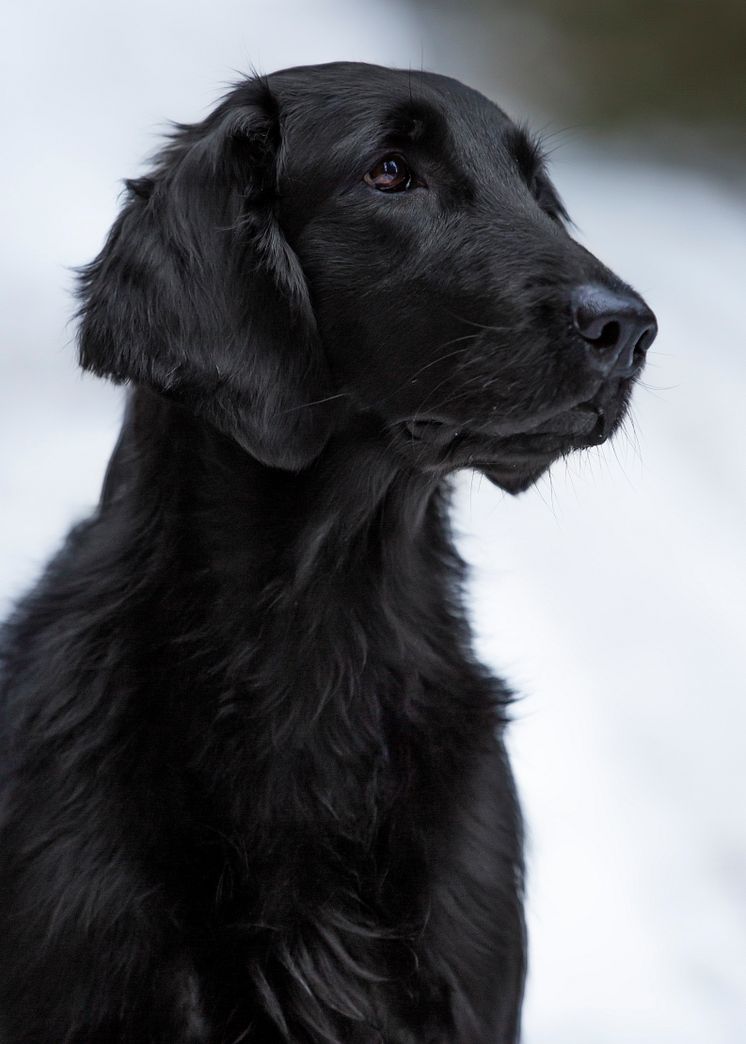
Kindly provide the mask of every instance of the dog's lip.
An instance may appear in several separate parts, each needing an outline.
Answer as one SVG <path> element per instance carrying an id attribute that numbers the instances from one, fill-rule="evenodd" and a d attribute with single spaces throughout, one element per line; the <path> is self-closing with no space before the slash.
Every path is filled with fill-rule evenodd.
<path id="1" fill-rule="evenodd" d="M 461 435 L 461 431 L 458 426 L 451 421 L 435 417 L 423 417 L 417 416 L 401 422 L 402 428 L 412 441 L 437 446 L 445 446 Z"/>
<path id="2" fill-rule="evenodd" d="M 402 431 L 412 444 L 443 451 L 444 456 L 451 456 L 456 450 L 460 466 L 476 466 L 493 461 L 495 453 L 502 460 L 554 454 L 563 450 L 599 444 L 608 439 L 609 427 L 605 410 L 590 400 L 560 411 L 535 427 L 522 427 L 511 433 L 491 433 L 486 428 L 473 429 L 468 425 L 461 427 L 452 421 L 437 417 L 414 417 L 401 423 Z"/>
<path id="3" fill-rule="evenodd" d="M 608 416 L 603 407 L 591 401 L 581 403 L 559 414 L 546 424 L 517 434 L 516 438 L 552 437 L 560 439 L 582 439 L 585 445 L 601 444 L 609 437 Z"/>

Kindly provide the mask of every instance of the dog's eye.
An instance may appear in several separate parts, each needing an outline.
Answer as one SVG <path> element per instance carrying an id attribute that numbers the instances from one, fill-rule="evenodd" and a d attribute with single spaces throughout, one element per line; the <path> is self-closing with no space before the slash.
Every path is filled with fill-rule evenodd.
<path id="1" fill-rule="evenodd" d="M 415 183 L 414 177 L 406 162 L 399 156 L 391 155 L 385 157 L 364 175 L 364 179 L 367 184 L 376 189 L 383 192 L 397 192 L 409 190 Z"/>

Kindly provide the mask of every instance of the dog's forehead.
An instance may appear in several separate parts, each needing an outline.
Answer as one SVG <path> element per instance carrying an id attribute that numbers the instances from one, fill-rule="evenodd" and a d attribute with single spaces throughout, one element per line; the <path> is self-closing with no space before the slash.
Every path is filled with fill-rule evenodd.
<path id="1" fill-rule="evenodd" d="M 270 86 L 278 98 L 290 145 L 313 141 L 335 152 L 339 149 L 363 151 L 390 130 L 395 116 L 410 116 L 416 121 L 438 125 L 452 147 L 457 148 L 465 160 L 477 162 L 487 154 L 493 159 L 507 149 L 510 140 L 508 132 L 515 125 L 500 108 L 477 91 L 449 77 L 422 71 L 392 69 L 360 63 L 333 63 L 285 70 L 269 77 Z"/>

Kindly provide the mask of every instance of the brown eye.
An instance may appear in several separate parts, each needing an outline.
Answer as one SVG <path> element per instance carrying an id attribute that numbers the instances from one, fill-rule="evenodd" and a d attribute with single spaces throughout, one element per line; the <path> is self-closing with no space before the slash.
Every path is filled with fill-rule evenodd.
<path id="1" fill-rule="evenodd" d="M 412 172 L 404 160 L 400 156 L 392 155 L 386 157 L 380 161 L 369 171 L 365 174 L 364 179 L 367 184 L 376 189 L 383 192 L 394 192 L 405 191 L 413 186 L 415 182 Z"/>

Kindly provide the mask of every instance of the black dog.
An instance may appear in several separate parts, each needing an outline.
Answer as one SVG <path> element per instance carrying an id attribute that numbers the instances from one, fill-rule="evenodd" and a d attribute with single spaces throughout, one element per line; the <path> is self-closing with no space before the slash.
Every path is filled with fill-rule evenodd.
<path id="1" fill-rule="evenodd" d="M 520 818 L 502 737 L 510 693 L 474 659 L 460 594 L 463 570 L 448 537 L 448 476 L 458 468 L 477 468 L 510 493 L 527 489 L 559 455 L 605 440 L 619 423 L 656 324 L 641 299 L 571 239 L 537 145 L 486 98 L 447 78 L 349 63 L 289 70 L 243 83 L 201 124 L 178 127 L 151 175 L 129 183 L 125 205 L 100 256 L 82 273 L 80 355 L 83 367 L 134 386 L 96 515 L 79 526 L 5 630 L 0 868 L 0 1036 L 4 1044 L 231 1044 L 238 1041 L 361 1044 L 492 1044 L 517 1041 L 525 965 Z"/>

